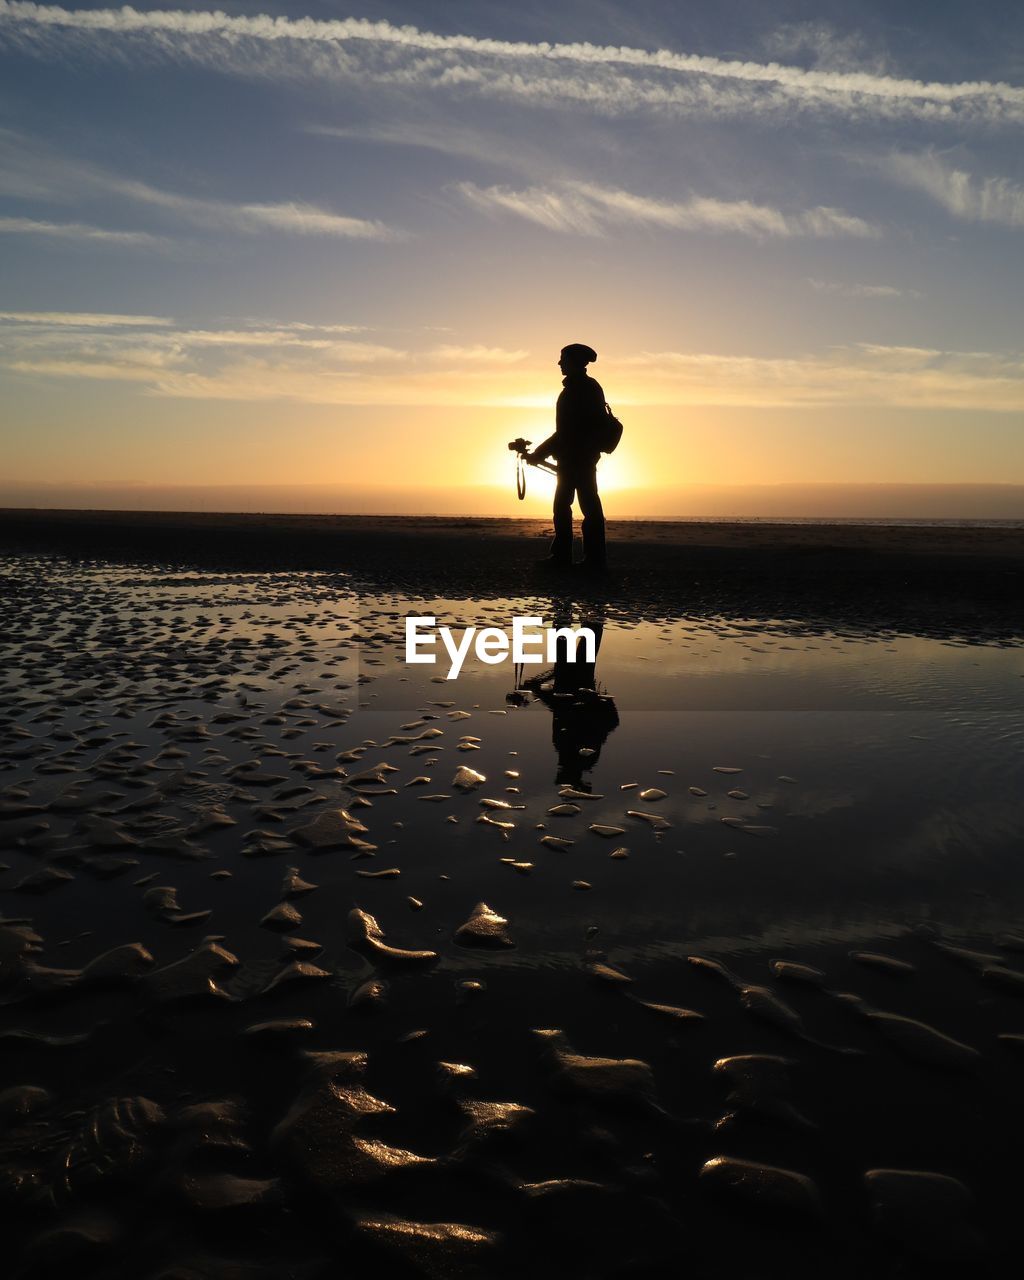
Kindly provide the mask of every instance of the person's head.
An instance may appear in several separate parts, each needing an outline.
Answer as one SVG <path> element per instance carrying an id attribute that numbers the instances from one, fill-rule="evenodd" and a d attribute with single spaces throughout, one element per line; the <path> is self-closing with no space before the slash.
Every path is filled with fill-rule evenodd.
<path id="1" fill-rule="evenodd" d="M 561 351 L 558 363 L 563 375 L 584 372 L 587 364 L 596 361 L 597 357 L 596 352 L 590 347 L 584 344 L 575 343 L 564 347 Z"/>

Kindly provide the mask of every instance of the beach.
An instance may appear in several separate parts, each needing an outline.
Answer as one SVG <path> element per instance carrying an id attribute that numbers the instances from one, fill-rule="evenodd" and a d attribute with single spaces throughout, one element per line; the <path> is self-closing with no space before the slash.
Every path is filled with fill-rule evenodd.
<path id="1" fill-rule="evenodd" d="M 399 589 L 415 594 L 460 594 L 489 599 L 549 588 L 602 595 L 611 603 L 646 613 L 698 610 L 864 620 L 938 629 L 962 626 L 970 633 L 1013 631 L 1024 624 L 1024 527 L 939 524 L 611 521 L 609 528 L 612 574 L 607 583 L 590 584 L 538 575 L 536 561 L 545 555 L 552 528 L 546 520 L 507 518 L 390 517 L 27 510 L 0 509 L 0 548 L 228 569 L 344 571 L 368 590 Z"/>
<path id="2" fill-rule="evenodd" d="M 10 1280 L 964 1280 L 1003 1280 L 1019 1265 L 1024 1035 L 1024 262 L 1023 5 L 726 3 L 470 4 L 80 6 L 1 2 L 0 208 L 0 1265 Z"/>
<path id="3" fill-rule="evenodd" d="M 0 723 L 0 1040 L 5 1066 L 0 1167 L 14 1273 L 243 1279 L 335 1275 L 339 1265 L 399 1277 L 664 1277 L 680 1270 L 782 1277 L 929 1275 L 950 1260 L 980 1276 L 1012 1254 L 1020 1142 L 1024 889 L 1019 872 L 1024 532 L 1005 528 L 614 523 L 609 578 L 552 577 L 531 562 L 546 549 L 544 522 L 8 511 L 0 513 Z M 405 661 L 404 622 L 411 613 L 456 626 L 509 628 L 516 615 L 595 630 L 596 661 L 521 669 L 469 656 L 458 679 Z"/>

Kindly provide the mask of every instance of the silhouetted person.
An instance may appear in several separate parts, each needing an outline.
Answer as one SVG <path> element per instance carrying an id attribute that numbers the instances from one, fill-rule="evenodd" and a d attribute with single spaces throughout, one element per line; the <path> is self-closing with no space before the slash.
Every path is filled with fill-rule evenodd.
<path id="1" fill-rule="evenodd" d="M 559 568 L 572 566 L 573 537 L 572 508 L 574 497 L 578 499 L 581 512 L 584 553 L 583 567 L 600 573 L 606 566 L 605 522 L 602 503 L 598 492 L 596 470 L 601 451 L 594 439 L 605 417 L 605 397 L 600 384 L 586 373 L 586 365 L 597 360 L 595 350 L 578 342 L 562 349 L 558 363 L 563 375 L 563 389 L 556 402 L 556 431 L 527 455 L 529 461 L 537 462 L 553 456 L 557 464 L 557 482 L 553 502 L 554 536 L 546 564 Z"/>
<path id="2" fill-rule="evenodd" d="M 559 637 L 554 668 L 517 683 L 517 690 L 506 696 L 506 701 L 519 704 L 525 699 L 519 690 L 527 690 L 552 711 L 552 741 L 557 757 L 556 785 L 569 785 L 578 790 L 591 790 L 583 775 L 598 763 L 601 750 L 608 736 L 620 724 L 614 698 L 596 691 L 596 661 L 603 635 L 603 621 L 587 620 L 595 635 L 595 662 L 569 661 L 568 641 Z M 581 644 L 576 646 L 575 657 L 580 657 Z"/>

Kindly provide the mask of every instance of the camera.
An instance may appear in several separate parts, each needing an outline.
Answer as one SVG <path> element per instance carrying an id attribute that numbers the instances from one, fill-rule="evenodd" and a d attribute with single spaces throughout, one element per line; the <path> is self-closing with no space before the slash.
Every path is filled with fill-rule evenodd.
<path id="1" fill-rule="evenodd" d="M 509 450 L 521 455 L 525 454 L 529 449 L 531 442 L 521 437 L 508 443 Z"/>

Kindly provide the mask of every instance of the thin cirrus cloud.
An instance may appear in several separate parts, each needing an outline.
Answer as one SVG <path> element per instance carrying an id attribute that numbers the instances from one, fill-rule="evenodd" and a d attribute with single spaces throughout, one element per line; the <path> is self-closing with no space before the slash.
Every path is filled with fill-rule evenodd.
<path id="1" fill-rule="evenodd" d="M 978 178 L 966 171 L 947 165 L 934 153 L 926 152 L 918 155 L 892 155 L 881 163 L 885 173 L 895 182 L 928 195 L 954 217 L 967 221 L 998 224 L 1014 228 L 1024 227 L 1024 188 L 1003 177 Z"/>
<path id="2" fill-rule="evenodd" d="M 366 326 L 353 324 L 319 323 L 304 321 L 272 321 L 248 318 L 234 322 L 239 328 L 214 330 L 200 329 L 183 329 L 170 317 L 141 314 L 60 312 L 0 311 L 0 339 L 22 330 L 25 337 L 38 331 L 57 330 L 142 328 L 149 329 L 175 329 L 174 342 L 190 345 L 266 345 L 272 343 L 323 346 L 325 335 L 349 335 L 366 331 Z M 157 340 L 167 340 L 165 336 L 158 336 Z"/>
<path id="3" fill-rule="evenodd" d="M 444 346 L 418 351 L 336 337 L 328 325 L 187 328 L 159 318 L 48 313 L 6 313 L 0 317 L 0 365 L 16 375 L 133 384 L 145 394 L 174 399 L 247 402 L 275 400 L 310 404 L 534 407 L 547 373 L 523 352 L 480 346 Z M 610 356 L 620 373 L 622 403 L 656 405 L 707 405 L 757 408 L 863 406 L 935 408 L 1010 414 L 1024 412 L 1024 356 L 1019 352 L 956 352 L 931 348 L 856 344 L 815 353 L 776 357 L 673 351 L 626 353 Z"/>
<path id="4" fill-rule="evenodd" d="M 126 177 L 49 150 L 44 144 L 10 129 L 0 129 L 0 193 L 12 196 L 79 205 L 84 199 L 113 196 L 130 204 L 162 210 L 181 222 L 209 229 L 249 234 L 274 231 L 294 235 L 394 242 L 408 239 L 407 233 L 382 222 L 341 215 L 303 201 L 267 202 L 240 202 L 189 196 Z M 170 240 L 141 231 L 113 230 L 82 224 L 19 218 L 0 218 L 0 231 L 166 249 Z"/>
<path id="5" fill-rule="evenodd" d="M 130 200 L 168 210 L 195 224 L 249 233 L 275 229 L 293 234 L 391 241 L 405 239 L 406 234 L 377 220 L 367 220 L 335 214 L 310 204 L 293 201 L 274 203 L 238 203 L 191 197 L 165 191 L 142 182 L 110 177 L 106 184 L 110 191 Z"/>
<path id="6" fill-rule="evenodd" d="M 703 403 L 746 407 L 875 406 L 970 410 L 1001 413 L 1020 413 L 1024 408 L 1024 355 L 1020 352 L 951 352 L 937 349 L 862 343 L 834 348 L 824 353 L 791 357 L 755 357 L 682 352 L 646 352 L 622 359 L 622 364 L 642 371 L 647 403 Z"/>
<path id="7" fill-rule="evenodd" d="M 527 358 L 529 354 L 526 350 L 510 350 L 502 348 L 479 345 L 464 346 L 445 344 L 434 348 L 431 353 L 436 358 L 443 361 L 462 363 L 485 363 L 491 365 L 506 365 L 519 363 Z"/>
<path id="8" fill-rule="evenodd" d="M 11 0 L 0 0 L 0 26 L 11 40 L 45 55 L 83 44 L 106 54 L 118 38 L 141 57 L 185 60 L 238 74 L 311 74 L 336 80 L 371 81 L 520 98 L 539 105 L 579 101 L 592 110 L 615 112 L 649 109 L 688 114 L 716 115 L 774 111 L 809 111 L 878 118 L 914 118 L 937 122 L 1019 123 L 1024 117 L 1024 89 L 1001 82 L 939 82 L 900 77 L 869 70 L 837 70 L 714 57 L 691 52 L 573 43 L 524 42 L 439 33 L 363 19 L 322 20 L 195 10 L 76 9 Z"/>
<path id="9" fill-rule="evenodd" d="M 806 284 L 816 292 L 850 298 L 871 299 L 885 299 L 901 297 L 917 298 L 921 296 L 920 291 L 883 284 L 848 283 L 811 277 L 806 277 Z"/>
<path id="10" fill-rule="evenodd" d="M 479 345 L 442 345 L 418 353 L 352 337 L 362 326 L 329 323 L 237 321 L 230 327 L 188 327 L 165 317 L 95 313 L 7 311 L 0 314 L 0 367 L 22 376 L 136 384 L 144 393 L 173 398 L 248 401 L 280 399 L 309 403 L 368 404 L 451 403 L 457 384 L 486 386 L 496 370 L 522 362 L 529 353 Z"/>
<path id="11" fill-rule="evenodd" d="M 0 322 L 12 322 L 22 325 L 36 325 L 48 327 L 89 328 L 152 327 L 164 327 L 173 323 L 169 318 L 144 315 L 129 315 L 113 313 L 35 312 L 19 311 L 0 311 Z"/>
<path id="12" fill-rule="evenodd" d="M 289 370 L 295 378 L 345 378 L 352 370 L 375 366 L 392 367 L 407 354 L 396 348 L 349 337 L 356 325 L 270 325 L 249 322 L 241 328 L 201 329 L 175 324 L 169 317 L 9 311 L 0 315 L 0 365 L 20 374 L 140 383 L 159 391 L 160 380 L 176 374 L 180 378 L 215 379 L 226 366 L 262 368 L 271 351 L 270 365 Z"/>
<path id="13" fill-rule="evenodd" d="M 695 196 L 681 202 L 662 201 L 621 190 L 577 182 L 516 190 L 502 186 L 482 188 L 468 182 L 455 184 L 454 190 L 474 209 L 491 214 L 511 214 L 553 231 L 601 237 L 614 227 L 634 226 L 687 231 L 705 231 L 746 235 L 761 239 L 801 237 L 822 238 L 843 237 L 872 238 L 880 234 L 879 229 L 860 218 L 824 205 L 791 213 L 745 200 L 729 201 Z"/>
<path id="14" fill-rule="evenodd" d="M 170 242 L 164 237 L 143 232 L 107 229 L 80 223 L 65 223 L 19 217 L 0 217 L 0 235 L 25 235 L 65 241 L 136 248 L 153 251 L 167 248 Z"/>

